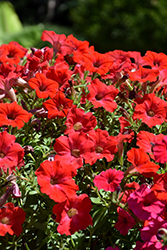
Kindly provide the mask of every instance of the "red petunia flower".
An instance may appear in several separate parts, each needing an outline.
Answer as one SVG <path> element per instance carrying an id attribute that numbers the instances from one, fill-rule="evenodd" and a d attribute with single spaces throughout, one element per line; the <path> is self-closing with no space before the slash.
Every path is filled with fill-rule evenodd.
<path id="1" fill-rule="evenodd" d="M 43 105 L 46 110 L 48 110 L 48 117 L 49 119 L 53 119 L 53 118 L 57 117 L 61 119 L 64 117 L 66 117 L 69 110 L 72 106 L 73 105 L 73 101 L 67 98 L 66 98 L 64 93 L 60 91 L 58 91 L 53 98 L 44 102 Z"/>
<path id="2" fill-rule="evenodd" d="M 85 113 L 83 109 L 77 108 L 75 104 L 70 110 L 68 113 L 67 118 L 65 124 L 67 128 L 66 129 L 64 133 L 65 134 L 66 134 L 77 131 L 79 132 L 82 131 L 86 133 L 87 132 L 94 128 L 97 124 L 96 117 L 90 112 Z"/>
<path id="3" fill-rule="evenodd" d="M 6 131 L 4 131 L 0 133 L 0 168 L 2 168 L 4 172 L 7 172 L 7 169 L 9 169 L 9 174 L 14 170 L 16 166 L 19 168 L 23 165 L 24 161 L 23 162 L 24 153 L 24 149 L 19 145 L 21 144 L 15 143 L 16 136 L 8 134 Z"/>
<path id="4" fill-rule="evenodd" d="M 156 141 L 153 147 L 153 151 L 154 157 L 156 162 L 163 163 L 167 163 L 167 136 L 164 136 L 162 140 L 158 141 Z"/>
<path id="5" fill-rule="evenodd" d="M 42 193 L 46 193 L 48 196 L 56 202 L 62 202 L 64 201 L 71 196 L 75 195 L 76 191 L 78 190 L 78 186 L 76 185 L 74 180 L 72 179 L 76 174 L 76 170 L 73 166 L 68 164 L 68 166 L 64 164 L 62 164 L 58 161 L 50 161 L 46 160 L 48 161 L 44 161 L 36 171 L 35 173 L 37 176 L 37 181 L 41 188 L 40 189 Z"/>
<path id="6" fill-rule="evenodd" d="M 118 221 L 116 222 L 115 227 L 121 234 L 126 235 L 127 235 L 127 234 L 129 230 L 129 229 L 134 228 L 132 227 L 136 224 L 132 216 L 123 209 L 121 208 L 117 209 L 119 210 L 118 213 Z"/>
<path id="7" fill-rule="evenodd" d="M 94 144 L 93 150 L 93 154 L 91 158 L 88 162 L 87 160 L 84 162 L 91 164 L 91 165 L 95 163 L 98 159 L 102 159 L 104 156 L 108 162 L 112 161 L 114 158 L 115 154 L 118 150 L 117 146 L 118 144 L 117 138 L 116 138 L 113 136 L 109 136 L 108 132 L 106 130 L 96 129 L 97 130 L 92 130 L 88 133 Z"/>
<path id="8" fill-rule="evenodd" d="M 36 93 L 39 98 L 47 98 L 48 96 L 52 97 L 57 93 L 59 85 L 56 81 L 49 79 L 43 74 L 41 73 L 37 73 L 34 78 L 31 78 L 28 83 L 31 88 L 34 89 L 35 89 Z"/>
<path id="9" fill-rule="evenodd" d="M 150 128 L 156 125 L 160 125 L 165 121 L 167 112 L 167 102 L 163 100 L 158 97 L 156 97 L 154 93 L 150 94 L 145 94 L 142 100 L 140 98 L 139 101 L 140 103 L 136 105 L 133 117 L 134 120 L 141 119 L 143 123 L 147 124 Z M 138 102 L 138 100 L 135 101 Z"/>
<path id="10" fill-rule="evenodd" d="M 164 137 L 164 135 L 162 134 L 154 135 L 154 134 L 147 131 L 140 131 L 137 135 L 137 141 L 136 145 L 140 147 L 140 148 L 145 150 L 145 152 L 149 153 L 149 156 L 154 160 L 155 158 L 153 154 L 153 148 L 155 144 L 156 141 L 161 141 Z"/>
<path id="11" fill-rule="evenodd" d="M 0 61 L 4 63 L 8 62 L 9 63 L 14 64 L 18 64 L 20 62 L 21 58 L 23 58 L 28 50 L 21 46 L 19 43 L 13 41 L 8 44 L 4 44 L 0 46 Z"/>
<path id="12" fill-rule="evenodd" d="M 149 65 L 154 69 L 159 69 L 157 70 L 166 69 L 167 67 L 167 55 L 166 55 L 163 53 L 158 53 L 151 51 L 147 51 L 145 55 L 144 57 L 143 55 L 143 58 L 148 64 Z"/>
<path id="13" fill-rule="evenodd" d="M 18 127 L 18 129 L 22 128 L 24 125 L 24 123 L 27 123 L 32 116 L 33 115 L 29 113 L 25 110 L 19 105 L 15 102 L 11 103 L 0 103 L 0 126 L 9 125 L 10 125 L 13 127 Z"/>
<path id="14" fill-rule="evenodd" d="M 159 71 L 155 69 L 150 69 L 144 68 L 140 65 L 139 64 L 139 69 L 133 72 L 130 71 L 128 72 L 129 78 L 131 81 L 138 81 L 143 83 L 147 81 L 153 82 L 156 81 L 159 74 Z"/>
<path id="15" fill-rule="evenodd" d="M 54 52 L 56 55 L 59 51 L 59 53 L 64 55 L 69 54 L 71 54 L 72 50 L 71 45 L 70 47 L 68 43 L 66 43 L 66 36 L 63 34 L 57 34 L 53 31 L 50 31 L 44 30 L 42 34 L 41 39 L 43 41 L 47 41 L 51 43 L 53 47 Z"/>
<path id="16" fill-rule="evenodd" d="M 78 196 L 77 195 L 69 198 L 65 202 L 56 204 L 53 208 L 53 214 L 56 214 L 56 220 L 59 224 L 57 228 L 57 231 L 61 234 L 69 235 L 73 234 L 77 231 L 86 229 L 89 225 L 93 225 L 92 219 L 89 213 L 90 212 L 92 207 L 91 202 L 89 198 L 86 194 L 82 194 Z"/>
<path id="17" fill-rule="evenodd" d="M 10 202 L 8 203 L 7 203 L 1 208 L 0 209 L 0 235 L 3 236 L 7 234 L 5 233 L 10 233 L 8 234 L 12 235 L 16 234 L 18 238 L 22 231 L 22 224 L 24 223 L 26 214 L 22 208 L 18 207 L 14 207 L 14 204 Z"/>
<path id="18" fill-rule="evenodd" d="M 102 82 L 98 79 L 96 79 L 91 82 L 91 85 L 88 85 L 88 89 L 90 93 L 87 95 L 87 99 L 93 104 L 95 108 L 102 107 L 108 111 L 111 112 L 113 112 L 117 107 L 116 101 L 115 103 L 114 100 L 120 90 L 117 89 L 112 85 L 107 86 L 107 85 Z"/>
<path id="19" fill-rule="evenodd" d="M 157 172 L 160 166 L 155 164 L 154 162 L 151 162 L 149 157 L 145 151 L 144 149 L 133 148 L 127 152 L 127 156 L 128 156 L 127 160 L 133 164 L 130 168 L 130 170 L 127 170 L 128 173 L 128 171 L 133 172 L 138 171 L 140 173 L 144 175 L 152 175 Z M 125 171 L 125 176 L 126 174 L 126 172 Z"/>
<path id="20" fill-rule="evenodd" d="M 91 72 L 92 73 L 96 72 L 97 73 L 101 75 L 103 75 L 107 73 L 111 67 L 113 63 L 108 57 L 107 54 L 103 54 L 96 52 L 98 51 L 94 51 L 92 52 L 84 55 L 83 60 L 85 62 L 80 63 L 85 67 L 85 69 Z"/>
<path id="21" fill-rule="evenodd" d="M 117 190 L 117 188 L 121 182 L 124 176 L 124 173 L 122 171 L 114 169 L 107 169 L 106 171 L 102 171 L 99 175 L 95 176 L 94 181 L 93 179 L 94 185 L 99 189 L 97 190 L 104 189 L 102 190 L 113 192 Z"/>
<path id="22" fill-rule="evenodd" d="M 55 155 L 55 160 L 59 160 L 66 165 L 71 164 L 76 168 L 78 168 L 82 167 L 83 163 L 83 160 L 87 161 L 91 160 L 92 156 L 92 151 L 94 144 L 90 137 L 85 133 L 83 132 L 77 132 L 73 133 L 70 133 L 68 137 L 66 136 L 60 136 L 60 137 L 56 139 L 56 141 L 54 145 L 54 149 L 57 153 L 56 157 Z"/>

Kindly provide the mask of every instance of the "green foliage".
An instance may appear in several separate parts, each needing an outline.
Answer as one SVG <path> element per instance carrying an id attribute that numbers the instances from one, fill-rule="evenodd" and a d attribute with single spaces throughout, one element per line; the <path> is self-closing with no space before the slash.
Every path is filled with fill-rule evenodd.
<path id="1" fill-rule="evenodd" d="M 163 0 L 158 1 L 156 0 L 141 0 L 143 1 L 136 0 L 132 1 L 118 0 L 112 0 L 114 1 L 106 0 L 102 1 L 98 0 L 78 0 L 78 6 L 71 10 L 71 16 L 74 23 L 74 29 L 80 34 L 84 34 L 86 38 L 91 44 L 95 45 L 95 49 L 101 52 L 105 52 L 116 49 L 141 51 L 143 53 L 148 50 L 167 53 L 166 45 L 167 35 L 167 2 Z"/>

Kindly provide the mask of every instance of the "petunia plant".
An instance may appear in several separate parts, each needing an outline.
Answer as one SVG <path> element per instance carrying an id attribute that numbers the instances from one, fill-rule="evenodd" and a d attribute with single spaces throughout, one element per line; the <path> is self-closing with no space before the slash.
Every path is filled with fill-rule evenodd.
<path id="1" fill-rule="evenodd" d="M 67 36 L 46 30 L 42 34 L 41 39 L 50 43 L 50 47 L 26 49 L 14 41 L 0 46 L 0 245 L 1 249 L 59 249 L 71 249 L 110 250 L 114 249 L 141 250 L 167 250 L 167 134 L 167 54 L 147 51 L 143 57 L 138 51 L 127 51 L 115 50 L 102 54 L 94 50 L 94 46 L 90 46 L 88 41 L 80 41 L 72 35 Z"/>

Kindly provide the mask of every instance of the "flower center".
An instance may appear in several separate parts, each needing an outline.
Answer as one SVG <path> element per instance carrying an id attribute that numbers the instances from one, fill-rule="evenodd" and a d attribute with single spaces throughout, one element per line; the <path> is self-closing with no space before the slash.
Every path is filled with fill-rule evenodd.
<path id="1" fill-rule="evenodd" d="M 12 113 L 7 114 L 7 118 L 11 120 L 15 120 L 16 116 L 14 112 Z"/>
<path id="2" fill-rule="evenodd" d="M 0 221 L 0 223 L 5 224 L 9 224 L 10 220 L 6 217 L 3 217 Z"/>
<path id="3" fill-rule="evenodd" d="M 73 125 L 74 130 L 80 130 L 82 128 L 82 124 L 80 122 L 76 122 L 78 123 L 75 123 L 74 127 Z"/>
<path id="4" fill-rule="evenodd" d="M 69 218 L 71 218 L 77 214 L 78 213 L 77 209 L 73 208 L 70 209 L 70 211 L 69 209 L 67 213 Z"/>
<path id="5" fill-rule="evenodd" d="M 40 91 L 45 91 L 46 87 L 43 85 L 42 84 L 39 88 Z"/>
<path id="6" fill-rule="evenodd" d="M 100 93 L 95 96 L 96 100 L 101 100 L 103 97 L 104 96 Z"/>
<path id="7" fill-rule="evenodd" d="M 154 111 L 150 110 L 147 112 L 147 114 L 148 116 L 153 117 L 155 115 Z"/>
<path id="8" fill-rule="evenodd" d="M 0 158 L 4 158 L 5 154 L 2 152 L 0 152 Z"/>
<path id="9" fill-rule="evenodd" d="M 71 153 L 71 155 L 76 156 L 74 157 L 79 157 L 80 155 L 80 150 L 78 149 L 73 149 Z"/>
<path id="10" fill-rule="evenodd" d="M 61 111 L 64 109 L 63 103 L 62 105 L 61 103 L 58 107 L 58 110 Z"/>
<path id="11" fill-rule="evenodd" d="M 51 178 L 50 183 L 52 185 L 58 184 L 59 182 L 59 180 L 57 179 Z"/>
<path id="12" fill-rule="evenodd" d="M 95 150 L 96 153 L 102 153 L 103 152 L 103 148 L 101 146 L 97 146 Z"/>

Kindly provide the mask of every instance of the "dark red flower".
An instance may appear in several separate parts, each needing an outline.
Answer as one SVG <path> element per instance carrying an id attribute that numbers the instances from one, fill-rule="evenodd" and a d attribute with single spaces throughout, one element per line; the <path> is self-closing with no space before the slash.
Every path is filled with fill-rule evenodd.
<path id="1" fill-rule="evenodd" d="M 87 99 L 93 104 L 95 108 L 102 107 L 108 111 L 111 112 L 113 112 L 117 107 L 116 101 L 115 103 L 114 100 L 120 90 L 117 89 L 112 85 L 107 86 L 107 85 L 102 82 L 98 79 L 96 79 L 91 82 L 91 85 L 88 85 L 88 89 L 90 93 L 87 95 Z"/>
<path id="2" fill-rule="evenodd" d="M 163 53 L 158 53 L 151 51 L 147 51 L 144 57 L 143 58 L 148 64 L 149 65 L 154 69 L 159 69 L 157 70 L 166 69 L 167 67 L 167 55 L 166 55 Z"/>
<path id="3" fill-rule="evenodd" d="M 34 89 L 35 89 L 36 93 L 39 98 L 47 98 L 48 96 L 52 97 L 57 93 L 59 85 L 57 82 L 48 78 L 43 74 L 41 73 L 37 73 L 34 78 L 31 78 L 28 83 L 31 88 Z"/>
<path id="4" fill-rule="evenodd" d="M 85 133 L 94 128 L 97 124 L 96 117 L 90 112 L 85 113 L 83 109 L 77 108 L 75 104 L 70 110 L 68 113 L 67 118 L 65 124 L 67 128 L 66 129 L 64 133 L 66 134 L 77 131 L 79 132 L 81 131 L 85 132 Z"/>
<path id="5" fill-rule="evenodd" d="M 68 164 L 69 165 L 62 164 L 58 161 L 50 161 L 46 160 L 48 161 L 44 161 L 36 171 L 35 173 L 37 176 L 37 181 L 41 188 L 40 189 L 42 193 L 45 193 L 52 199 L 56 202 L 62 202 L 64 201 L 71 196 L 75 195 L 76 191 L 78 190 L 78 186 L 76 185 L 74 180 L 72 178 L 76 174 L 76 170 L 73 166 Z"/>
<path id="6" fill-rule="evenodd" d="M 14 204 L 10 202 L 8 203 L 7 203 L 1 208 L 0 209 L 0 235 L 3 236 L 7 234 L 5 233 L 10 233 L 8 234 L 12 235 L 16 234 L 18 238 L 22 231 L 22 224 L 24 223 L 26 214 L 22 208 L 18 207 L 14 207 Z"/>
<path id="7" fill-rule="evenodd" d="M 134 120 L 141 119 L 143 123 L 147 124 L 150 128 L 156 125 L 160 125 L 166 120 L 167 108 L 167 102 L 163 100 L 158 97 L 156 97 L 154 93 L 150 94 L 145 94 L 142 100 L 140 99 L 136 100 L 137 103 L 139 101 L 140 103 L 136 105 L 133 117 Z"/>
<path id="8" fill-rule="evenodd" d="M 0 133 L 0 168 L 2 168 L 4 172 L 7 172 L 7 169 L 9 169 L 9 173 L 11 173 L 13 169 L 14 170 L 16 166 L 19 168 L 23 165 L 24 161 L 23 162 L 24 153 L 24 149 L 19 145 L 21 144 L 15 143 L 16 136 L 8 134 L 6 131 L 4 131 Z"/>
<path id="9" fill-rule="evenodd" d="M 69 235 L 73 234 L 77 231 L 86 229 L 89 225 L 93 225 L 92 219 L 89 213 L 90 212 L 92 207 L 91 202 L 89 198 L 86 194 L 82 194 L 78 196 L 77 195 L 69 198 L 65 202 L 56 204 L 53 208 L 53 214 L 56 214 L 56 220 L 59 224 L 57 228 L 57 231 L 61 234 Z"/>
<path id="10" fill-rule="evenodd" d="M 72 106 L 73 105 L 73 101 L 67 98 L 66 97 L 64 93 L 60 91 L 58 91 L 53 98 L 48 100 L 43 103 L 44 108 L 47 110 L 48 110 L 48 117 L 49 119 L 53 119 L 53 118 L 57 117 L 61 119 L 64 117 L 66 117 L 69 110 Z"/>
<path id="11" fill-rule="evenodd" d="M 97 190 L 103 189 L 103 190 L 112 192 L 116 191 L 116 190 L 124 176 L 124 173 L 122 171 L 114 169 L 107 169 L 106 171 L 102 171 L 99 175 L 95 176 L 94 181 L 93 179 L 94 185 L 99 189 Z"/>
<path id="12" fill-rule="evenodd" d="M 15 102 L 11 103 L 0 103 L 0 126 L 9 125 L 10 125 L 13 127 L 18 127 L 18 129 L 22 128 L 24 125 L 24 123 L 27 123 L 32 116 L 33 115 L 29 113 L 25 110 L 19 105 Z"/>
<path id="13" fill-rule="evenodd" d="M 134 228 L 132 227 L 136 224 L 132 216 L 123 209 L 121 208 L 117 209 L 119 210 L 118 213 L 118 221 L 116 222 L 115 227 L 121 234 L 126 235 L 127 235 L 127 234 L 129 230 L 129 229 Z"/>

